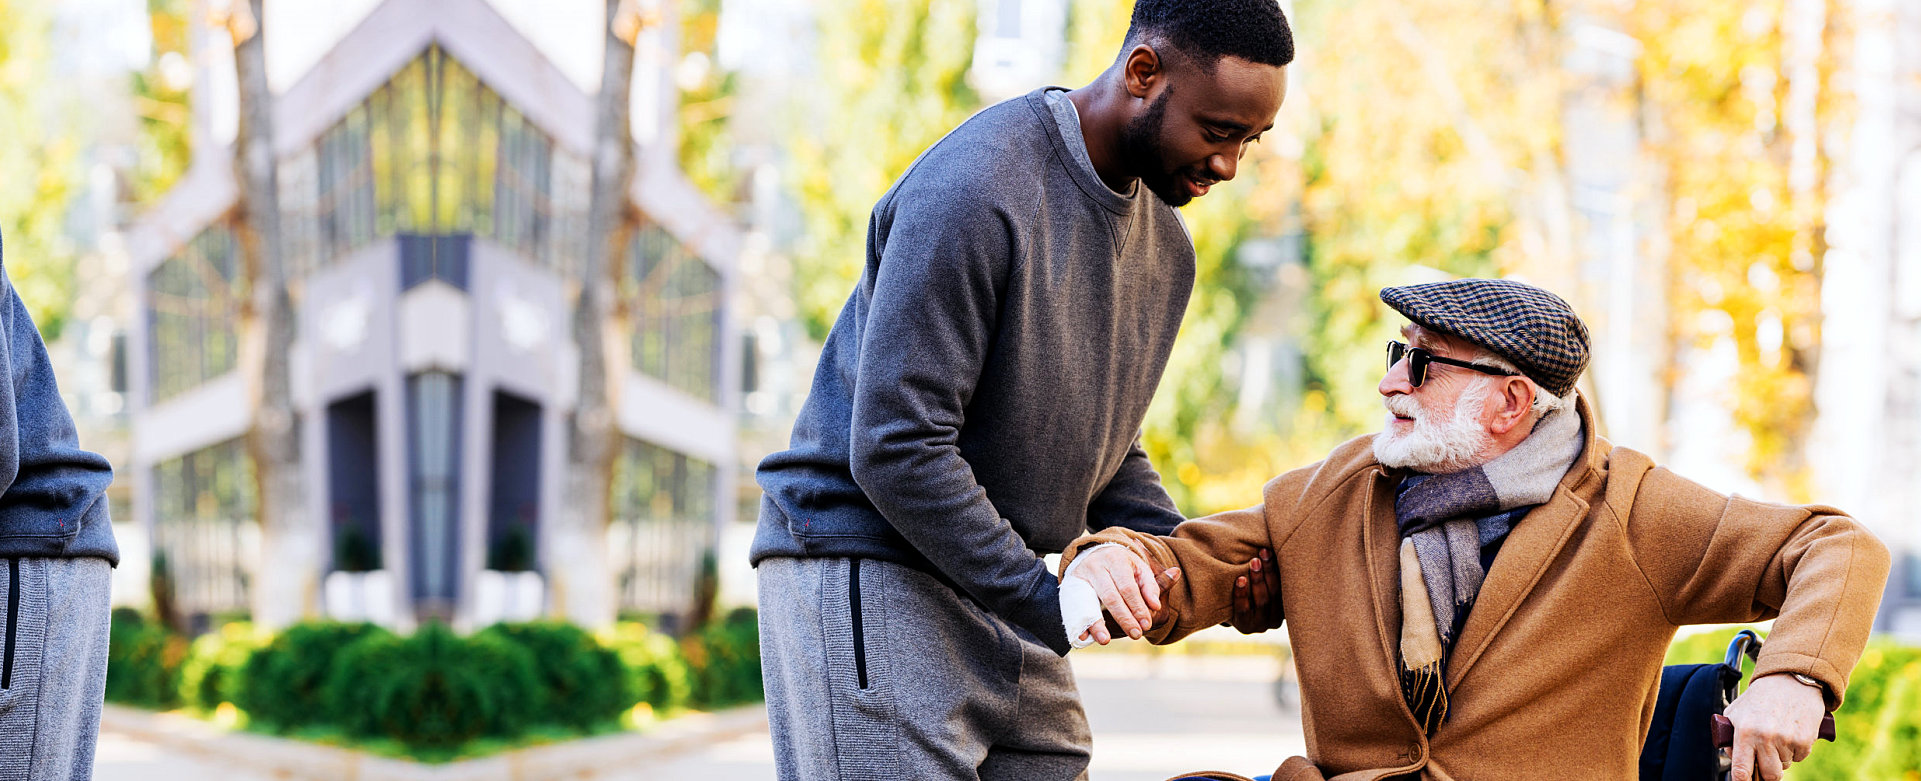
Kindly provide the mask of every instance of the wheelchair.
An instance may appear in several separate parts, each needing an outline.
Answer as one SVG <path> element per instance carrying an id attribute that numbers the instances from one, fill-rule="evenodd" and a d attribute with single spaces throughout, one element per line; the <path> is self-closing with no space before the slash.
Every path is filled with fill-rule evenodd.
<path id="1" fill-rule="evenodd" d="M 1740 692 L 1742 658 L 1758 659 L 1763 640 L 1753 631 L 1742 629 L 1732 640 L 1722 663 L 1664 666 L 1656 706 L 1639 760 L 1639 781 L 1726 781 L 1730 774 L 1734 727 L 1723 714 Z M 1267 775 L 1249 779 L 1229 773 L 1201 772 L 1179 775 L 1169 781 L 1266 781 Z M 1818 738 L 1831 741 L 1836 738 L 1832 713 L 1823 717 Z"/>

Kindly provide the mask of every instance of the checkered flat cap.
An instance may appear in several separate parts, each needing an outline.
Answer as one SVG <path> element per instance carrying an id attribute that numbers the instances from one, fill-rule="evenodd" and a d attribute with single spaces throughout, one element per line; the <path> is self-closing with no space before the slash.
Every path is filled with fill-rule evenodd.
<path id="1" fill-rule="evenodd" d="M 1445 282 L 1385 288 L 1380 292 L 1380 299 L 1421 327 L 1455 336 L 1487 349 L 1509 361 L 1549 392 L 1564 397 L 1571 391 L 1590 360 L 1590 338 L 1586 326 L 1566 301 L 1550 292 L 1523 283 L 1494 279 L 1460 279 Z"/>

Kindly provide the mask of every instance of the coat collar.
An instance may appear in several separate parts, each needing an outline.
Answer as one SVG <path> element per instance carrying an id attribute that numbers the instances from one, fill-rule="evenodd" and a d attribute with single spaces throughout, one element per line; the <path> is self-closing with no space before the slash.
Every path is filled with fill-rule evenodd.
<path id="1" fill-rule="evenodd" d="M 1462 679 L 1542 577 L 1588 511 L 1589 504 L 1579 496 L 1589 481 L 1603 478 L 1610 446 L 1597 435 L 1594 414 L 1584 395 L 1577 395 L 1575 408 L 1582 420 L 1583 453 L 1559 483 L 1552 498 L 1529 513 L 1511 532 L 1488 574 L 1447 663 L 1447 685 L 1456 692 Z M 1373 490 L 1364 493 L 1363 532 L 1377 624 L 1385 661 L 1392 670 L 1398 670 L 1398 634 L 1401 621 L 1399 602 L 1399 536 L 1393 509 L 1393 487 L 1408 473 L 1376 464 Z"/>

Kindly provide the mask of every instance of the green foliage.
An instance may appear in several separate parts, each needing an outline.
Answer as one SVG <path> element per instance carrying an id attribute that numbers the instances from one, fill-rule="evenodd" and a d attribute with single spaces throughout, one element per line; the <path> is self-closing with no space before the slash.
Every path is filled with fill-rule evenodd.
<path id="1" fill-rule="evenodd" d="M 475 638 L 497 638 L 523 648 L 533 661 L 538 684 L 532 710 L 540 721 L 585 730 L 616 719 L 638 700 L 618 652 L 601 645 L 591 634 L 574 625 L 556 621 L 496 624 L 477 634 Z"/>
<path id="2" fill-rule="evenodd" d="M 684 641 L 683 645 L 693 681 L 691 705 L 707 709 L 764 700 L 759 647 L 757 614 L 751 608 L 740 608 L 731 612 L 721 621 L 709 624 Z"/>
<path id="3" fill-rule="evenodd" d="M 239 685 L 234 691 L 234 703 L 260 725 L 281 730 L 327 721 L 339 715 L 329 709 L 323 688 L 345 648 L 369 637 L 392 637 L 387 630 L 368 623 L 311 622 L 290 626 L 249 657 L 244 667 Z"/>
<path id="4" fill-rule="evenodd" d="M 194 639 L 189 647 L 181 669 L 180 699 L 186 706 L 203 711 L 212 711 L 222 703 L 236 701 L 243 670 L 254 651 L 262 646 L 262 636 L 250 623 L 238 621 L 225 624 L 215 631 Z"/>
<path id="5" fill-rule="evenodd" d="M 64 230 L 70 204 L 82 187 L 81 144 L 79 98 L 69 92 L 53 69 L 53 43 L 50 4 L 28 0 L 0 0 L 0 91 L 0 130 L 7 142 L 0 145 L 0 241 L 4 241 L 5 270 L 47 342 L 57 341 L 70 308 L 74 289 L 73 266 L 75 251 Z"/>
<path id="6" fill-rule="evenodd" d="M 966 81 L 975 42 L 975 2 L 971 0 L 824 0 L 816 4 L 818 76 L 810 82 L 806 106 L 798 106 L 787 148 L 791 181 L 803 217 L 804 236 L 795 263 L 798 307 L 812 339 L 823 340 L 857 279 L 863 264 L 867 219 L 875 202 L 919 154 L 980 107 L 980 99 Z"/>
<path id="7" fill-rule="evenodd" d="M 644 623 L 622 622 L 613 629 L 609 644 L 620 657 L 628 682 L 627 688 L 638 702 L 647 705 L 657 713 L 671 712 L 686 707 L 692 697 L 692 673 L 678 647 L 670 637 L 650 630 Z"/>
<path id="8" fill-rule="evenodd" d="M 740 200 L 738 188 L 739 171 L 732 157 L 735 145 L 729 126 L 738 86 L 737 74 L 720 69 L 716 58 L 719 26 L 720 0 L 686 0 L 678 5 L 680 28 L 679 42 L 682 60 L 675 73 L 680 89 L 676 117 L 679 132 L 678 157 L 682 171 L 703 193 L 721 204 Z"/>
<path id="9" fill-rule="evenodd" d="M 504 636 L 483 633 L 462 640 L 441 624 L 429 623 L 405 639 L 386 634 L 368 636 L 341 650 L 325 685 L 326 712 L 335 724 L 358 737 L 388 737 L 420 749 L 447 750 L 484 736 L 514 737 L 536 722 L 539 682 L 531 653 Z"/>
<path id="10" fill-rule="evenodd" d="M 183 640 L 158 623 L 147 620 L 131 608 L 115 608 L 111 614 L 107 677 L 105 698 L 109 701 L 152 708 L 172 708 L 179 704 L 182 660 L 187 650 Z"/>
<path id="11" fill-rule="evenodd" d="M 1835 713 L 1837 739 L 1835 743 L 1818 742 L 1809 758 L 1791 767 L 1786 778 L 1794 781 L 1909 781 L 1921 775 L 1921 648 L 1899 645 L 1883 640 L 1871 641 L 1852 673 L 1842 707 Z M 1727 645 L 1738 628 L 1692 635 L 1671 645 L 1665 664 L 1684 664 L 1723 661 Z M 1743 667 L 1751 675 L 1752 663 Z"/>

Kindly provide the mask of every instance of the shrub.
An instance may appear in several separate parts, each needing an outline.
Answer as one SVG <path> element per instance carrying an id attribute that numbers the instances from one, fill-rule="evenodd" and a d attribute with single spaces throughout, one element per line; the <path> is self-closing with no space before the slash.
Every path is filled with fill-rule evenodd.
<path id="1" fill-rule="evenodd" d="M 691 672 L 677 645 L 668 636 L 651 630 L 644 624 L 636 622 L 622 622 L 615 627 L 608 643 L 620 658 L 632 697 L 636 702 L 645 704 L 657 712 L 668 712 L 686 707 L 692 694 Z"/>
<path id="2" fill-rule="evenodd" d="M 391 737 L 417 749 L 448 749 L 482 736 L 515 737 L 527 728 L 538 689 L 534 660 L 523 647 L 497 636 L 479 635 L 462 640 L 440 624 L 426 624 L 408 639 L 386 635 L 367 638 L 344 649 L 326 684 L 328 712 L 335 715 L 337 725 L 356 737 Z"/>
<path id="3" fill-rule="evenodd" d="M 185 641 L 161 625 L 147 620 L 131 608 L 115 608 L 110 617 L 110 633 L 105 698 L 110 701 L 152 708 L 170 708 L 179 705 L 180 666 L 186 651 Z"/>
<path id="4" fill-rule="evenodd" d="M 233 702 L 259 724 L 284 731 L 313 724 L 339 723 L 341 713 L 328 710 L 322 688 L 343 650 L 358 641 L 372 637 L 392 637 L 389 631 L 368 623 L 309 622 L 290 626 L 248 657 L 233 693 Z"/>
<path id="5" fill-rule="evenodd" d="M 722 621 L 709 624 L 683 643 L 693 679 L 691 704 L 702 709 L 764 700 L 759 649 L 757 615 L 752 608 L 739 608 L 729 613 Z"/>
<path id="6" fill-rule="evenodd" d="M 1881 639 L 1871 642 L 1852 673 L 1842 707 L 1835 713 L 1837 738 L 1833 744 L 1818 741 L 1810 758 L 1791 767 L 1786 777 L 1795 781 L 1910 781 L 1921 774 L 1921 648 L 1899 646 Z M 1737 628 L 1694 635 L 1671 645 L 1666 664 L 1720 662 Z"/>
<path id="7" fill-rule="evenodd" d="M 591 635 L 577 626 L 559 621 L 497 624 L 477 634 L 476 638 L 496 638 L 525 649 L 533 662 L 538 684 L 532 713 L 536 722 L 587 730 L 597 724 L 614 720 L 635 703 L 634 688 L 625 673 L 620 656 L 602 645 Z"/>
<path id="8" fill-rule="evenodd" d="M 260 635 L 248 622 L 232 622 L 224 625 L 218 630 L 195 639 L 189 646 L 181 668 L 180 700 L 188 707 L 211 712 L 222 703 L 236 701 L 243 671 L 250 657 L 263 644 Z"/>

